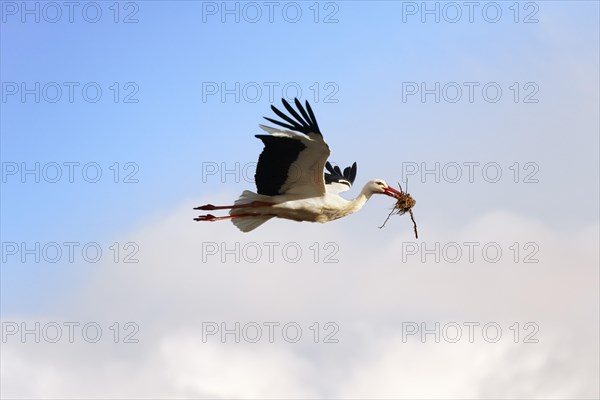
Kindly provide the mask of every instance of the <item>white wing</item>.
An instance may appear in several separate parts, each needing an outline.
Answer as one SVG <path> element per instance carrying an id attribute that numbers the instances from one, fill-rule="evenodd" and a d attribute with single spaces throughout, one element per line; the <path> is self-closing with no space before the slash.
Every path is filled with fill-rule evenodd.
<path id="1" fill-rule="evenodd" d="M 276 114 L 283 119 L 286 123 L 267 118 L 267 120 L 290 130 L 286 130 L 260 125 L 262 129 L 270 133 L 269 135 L 256 135 L 265 145 L 258 162 L 255 178 L 258 193 L 272 196 L 276 195 L 289 194 L 308 197 L 323 196 L 326 192 L 325 181 L 323 173 L 330 150 L 323 138 L 313 113 L 307 101 L 306 104 L 306 111 L 297 99 L 294 101 L 302 117 L 289 104 L 286 100 L 282 99 L 283 104 L 295 120 L 286 115 L 273 106 L 270 106 Z"/>
<path id="2" fill-rule="evenodd" d="M 347 191 L 352 187 L 348 185 L 343 183 L 337 182 L 332 182 L 325 185 L 327 193 L 330 194 L 337 194 Z"/>

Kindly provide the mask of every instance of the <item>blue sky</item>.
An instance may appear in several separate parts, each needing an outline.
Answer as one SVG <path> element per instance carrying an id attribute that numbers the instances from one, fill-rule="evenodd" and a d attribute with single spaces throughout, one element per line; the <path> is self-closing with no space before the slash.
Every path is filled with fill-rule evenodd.
<path id="1" fill-rule="evenodd" d="M 271 114 L 266 82 L 275 86 L 275 104 L 280 104 L 282 86 L 301 87 L 303 99 L 309 99 L 332 151 L 332 159 L 343 166 L 358 162 L 357 188 L 375 176 L 394 183 L 401 178 L 403 162 L 435 164 L 474 162 L 500 164 L 503 175 L 499 183 L 487 183 L 477 174 L 474 184 L 462 179 L 457 183 L 410 177 L 410 190 L 418 203 L 415 212 L 424 231 L 461 231 L 490 213 L 505 212 L 570 236 L 589 229 L 594 237 L 598 223 L 599 59 L 598 2 L 519 2 L 519 23 L 514 23 L 514 2 L 498 2 L 503 14 L 498 23 L 488 23 L 477 8 L 472 24 L 465 13 L 459 22 L 420 20 L 420 14 L 403 16 L 403 11 L 422 2 L 297 2 L 303 14 L 298 23 L 287 22 L 277 7 L 272 24 L 267 19 L 268 9 L 259 1 L 263 15 L 257 23 L 220 19 L 222 2 L 167 1 L 120 2 L 119 23 L 114 23 L 114 2 L 99 2 L 103 14 L 98 23 L 87 23 L 78 8 L 69 24 L 66 7 L 59 22 L 20 20 L 23 3 L 2 1 L 0 72 L 3 86 L 0 121 L 3 171 L 8 162 L 27 165 L 72 162 L 99 164 L 103 175 L 97 184 L 84 181 L 77 167 L 74 184 L 63 177 L 58 183 L 23 181 L 11 174 L 2 185 L 2 242 L 99 242 L 105 251 L 114 241 L 125 242 L 131 233 L 148 228 L 148 222 L 165 219 L 182 206 L 212 198 L 233 201 L 243 189 L 253 189 L 253 183 L 211 177 L 202 183 L 202 163 L 248 164 L 256 161 L 262 144 L 254 138 L 263 117 Z M 100 264 L 19 262 L 14 256 L 2 265 L 2 316 L 60 314 L 64 303 L 77 302 L 87 286 L 103 268 Z M 461 101 L 421 102 L 417 95 L 403 102 L 402 91 L 405 82 L 450 83 L 478 82 L 474 102 Z M 64 90 L 56 103 L 6 93 L 10 85 L 25 83 L 30 87 L 56 82 Z M 231 88 L 257 82 L 263 92 L 256 101 L 203 93 L 208 83 Z M 352 219 L 361 226 L 377 225 L 386 217 L 388 204 L 379 198 Z M 480 88 L 492 81 L 504 90 L 497 104 L 483 100 Z M 92 81 L 103 90 L 98 103 L 86 102 L 80 88 Z M 537 103 L 523 103 L 527 83 L 535 84 Z M 73 103 L 69 102 L 65 82 L 76 82 Z M 212 236 L 207 227 L 196 226 L 199 241 Z M 538 183 L 521 183 L 525 175 L 534 170 Z M 514 162 L 519 162 L 519 183 L 512 182 Z M 133 171 L 137 183 L 123 183 L 124 175 Z M 520 89 L 519 103 L 512 100 L 514 82 Z M 393 243 L 393 237 L 376 232 L 383 243 Z M 389 229 L 410 229 L 405 219 Z M 120 170 L 119 183 L 113 183 L 115 162 Z M 122 23 L 131 11 L 138 22 Z M 322 22 L 331 12 L 337 23 Z M 531 12 L 537 23 L 522 22 Z M 535 169 L 522 169 L 527 162 L 536 164 Z M 319 10 L 318 23 L 314 22 L 315 3 Z M 203 14 L 217 6 L 217 15 Z M 123 102 L 133 92 L 134 103 Z M 120 90 L 115 103 L 115 82 Z M 321 98 L 313 98 L 317 87 Z"/>

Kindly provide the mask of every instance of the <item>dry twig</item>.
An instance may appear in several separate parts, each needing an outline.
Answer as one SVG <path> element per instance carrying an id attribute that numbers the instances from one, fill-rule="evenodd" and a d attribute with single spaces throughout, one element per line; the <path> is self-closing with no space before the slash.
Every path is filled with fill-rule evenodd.
<path id="1" fill-rule="evenodd" d="M 415 237 L 418 238 L 417 226 L 412 210 L 416 203 L 416 201 L 411 197 L 409 193 L 403 191 L 403 190 L 399 182 L 398 184 L 400 189 L 401 194 L 396 197 L 397 201 L 389 214 L 383 224 L 379 228 L 383 228 L 391 216 L 395 214 L 399 215 L 403 215 L 407 212 L 409 213 L 412 221 L 413 222 Z"/>

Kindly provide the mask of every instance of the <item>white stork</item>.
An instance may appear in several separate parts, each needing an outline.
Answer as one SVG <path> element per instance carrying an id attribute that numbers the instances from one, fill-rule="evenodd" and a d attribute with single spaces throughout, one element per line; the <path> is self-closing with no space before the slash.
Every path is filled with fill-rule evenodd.
<path id="1" fill-rule="evenodd" d="M 272 105 L 271 108 L 284 122 L 265 117 L 269 121 L 286 129 L 276 128 L 259 125 L 267 134 L 254 135 L 262 140 L 265 146 L 259 158 L 255 175 L 257 193 L 245 190 L 233 206 L 216 206 L 209 204 L 194 208 L 196 210 L 209 210 L 230 209 L 229 216 L 217 217 L 210 214 L 197 217 L 195 221 L 215 221 L 229 219 L 243 232 L 251 231 L 270 219 L 275 217 L 293 220 L 325 223 L 356 212 L 366 203 L 373 194 L 384 194 L 396 198 L 403 194 L 379 179 L 369 181 L 354 200 L 346 200 L 338 194 L 350 189 L 356 177 L 356 163 L 342 171 L 338 166 L 332 167 L 327 160 L 330 154 L 330 150 L 322 135 L 310 105 L 306 100 L 306 110 L 297 98 L 295 102 L 298 112 L 283 98 L 283 104 L 292 117 L 288 116 Z M 328 173 L 323 173 L 326 166 Z"/>

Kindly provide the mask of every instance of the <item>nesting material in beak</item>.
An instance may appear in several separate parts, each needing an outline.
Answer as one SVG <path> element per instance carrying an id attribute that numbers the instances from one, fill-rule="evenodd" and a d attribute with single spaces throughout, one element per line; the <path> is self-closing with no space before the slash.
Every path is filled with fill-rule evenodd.
<path id="1" fill-rule="evenodd" d="M 409 193 L 403 192 L 401 185 L 398 183 L 400 191 L 397 190 L 391 187 L 384 189 L 386 194 L 398 200 L 387 217 L 382 226 L 378 228 L 383 228 L 389 219 L 393 214 L 402 215 L 408 212 L 410 216 L 413 223 L 415 236 L 418 239 L 417 227 L 412 210 L 416 203 L 416 201 L 411 197 Z"/>

